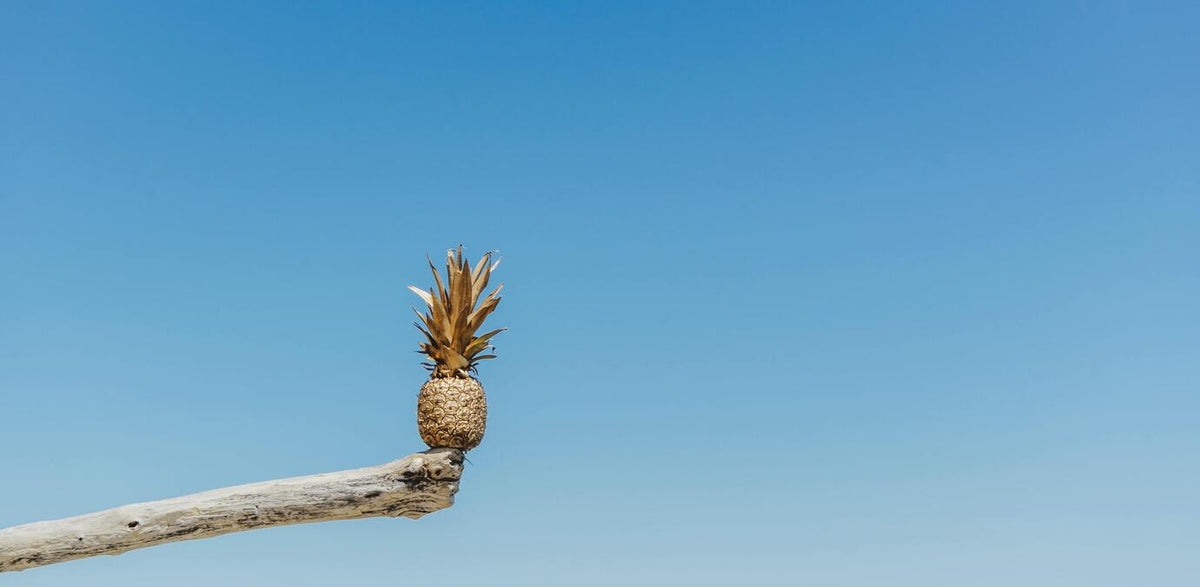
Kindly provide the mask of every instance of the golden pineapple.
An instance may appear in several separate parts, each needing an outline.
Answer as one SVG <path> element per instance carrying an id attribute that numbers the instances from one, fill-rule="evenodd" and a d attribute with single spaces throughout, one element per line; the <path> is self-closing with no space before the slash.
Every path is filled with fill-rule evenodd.
<path id="1" fill-rule="evenodd" d="M 427 313 L 416 312 L 422 321 L 416 324 L 427 340 L 419 345 L 429 360 L 425 365 L 431 372 L 431 379 L 422 386 L 418 399 L 417 419 L 421 439 L 431 447 L 447 447 L 469 450 L 479 445 L 485 432 L 487 408 L 483 387 L 473 376 L 478 362 L 496 357 L 484 352 L 493 349 L 488 340 L 505 329 L 499 329 L 475 336 L 484 321 L 497 307 L 502 283 L 480 301 L 480 297 L 499 261 L 492 262 L 493 252 L 485 253 L 473 269 L 464 257 L 461 246 L 447 252 L 447 276 L 445 284 L 431 259 L 429 263 L 433 273 L 436 287 L 426 291 L 414 286 L 408 287 L 426 303 Z"/>

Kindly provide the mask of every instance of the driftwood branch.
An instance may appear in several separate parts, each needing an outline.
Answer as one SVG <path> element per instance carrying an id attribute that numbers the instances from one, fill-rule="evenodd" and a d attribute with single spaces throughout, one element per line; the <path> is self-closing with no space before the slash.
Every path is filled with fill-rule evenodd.
<path id="1" fill-rule="evenodd" d="M 13 571 L 100 555 L 116 555 L 127 551 L 172 542 L 212 537 L 229 533 L 274 526 L 383 516 L 416 518 L 452 505 L 462 471 L 462 453 L 454 449 L 434 449 L 375 467 L 255 483 L 158 501 L 129 505 L 72 518 L 28 524 L 0 530 L 0 572 Z"/>

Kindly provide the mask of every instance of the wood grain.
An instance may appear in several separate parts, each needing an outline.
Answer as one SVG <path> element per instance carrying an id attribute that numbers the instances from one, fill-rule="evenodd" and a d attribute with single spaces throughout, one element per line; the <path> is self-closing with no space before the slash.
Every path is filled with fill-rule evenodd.
<path id="1" fill-rule="evenodd" d="M 135 504 L 61 520 L 38 522 L 0 530 L 0 572 L 20 570 L 98 555 L 116 555 L 133 550 L 166 543 L 212 537 L 235 532 L 284 525 L 387 516 L 414 518 L 452 506 L 462 472 L 463 453 L 455 449 L 434 449 L 374 467 L 254 483 L 153 502 Z"/>

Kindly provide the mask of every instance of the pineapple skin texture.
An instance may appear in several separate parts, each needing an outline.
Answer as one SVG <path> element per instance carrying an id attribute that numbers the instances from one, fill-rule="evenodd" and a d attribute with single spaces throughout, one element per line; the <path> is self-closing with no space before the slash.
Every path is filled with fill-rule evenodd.
<path id="1" fill-rule="evenodd" d="M 473 378 L 447 377 L 431 379 L 423 385 L 418 398 L 417 417 L 420 436 L 425 443 L 432 448 L 447 447 L 466 451 L 477 447 L 481 442 L 486 428 L 487 408 L 485 393 L 481 384 Z"/>

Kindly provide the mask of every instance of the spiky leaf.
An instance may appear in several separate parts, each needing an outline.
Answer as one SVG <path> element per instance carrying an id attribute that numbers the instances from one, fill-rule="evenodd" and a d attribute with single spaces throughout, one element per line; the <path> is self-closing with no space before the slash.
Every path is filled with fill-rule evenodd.
<path id="1" fill-rule="evenodd" d="M 435 287 L 427 291 L 413 286 L 408 286 L 428 307 L 428 313 L 416 312 L 421 321 L 417 325 L 428 341 L 420 344 L 421 352 L 432 361 L 432 378 L 466 376 L 468 372 L 473 371 L 477 362 L 496 357 L 492 354 L 481 355 L 489 346 L 490 339 L 505 329 L 497 329 L 478 336 L 474 335 L 498 305 L 503 283 L 480 301 L 480 297 L 489 282 L 491 274 L 499 264 L 499 260 L 493 261 L 494 251 L 486 252 L 473 267 L 466 258 L 461 246 L 447 251 L 445 281 L 430 258 L 426 258 L 434 275 Z"/>

